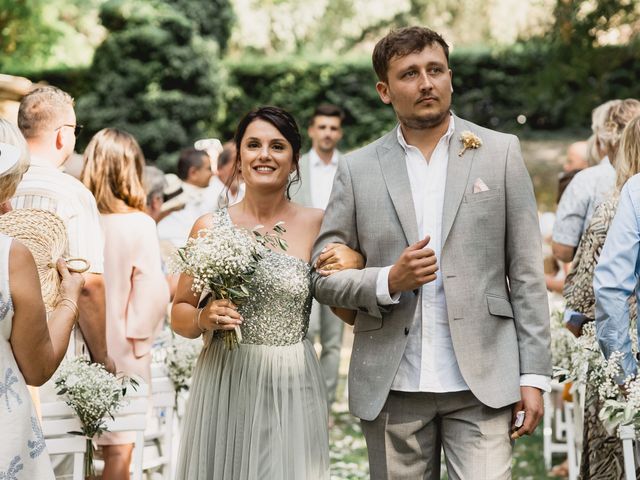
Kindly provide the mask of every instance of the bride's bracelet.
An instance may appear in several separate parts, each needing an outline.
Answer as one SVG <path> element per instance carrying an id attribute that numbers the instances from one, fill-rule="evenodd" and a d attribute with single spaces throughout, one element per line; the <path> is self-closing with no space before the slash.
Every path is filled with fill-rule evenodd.
<path id="1" fill-rule="evenodd" d="M 207 331 L 207 330 L 202 328 L 200 324 L 200 317 L 204 308 L 205 307 L 197 309 L 197 313 L 194 315 L 193 322 L 196 327 L 203 333 Z"/>
<path id="2" fill-rule="evenodd" d="M 73 315 L 74 323 L 78 321 L 79 315 L 79 310 L 77 305 L 74 301 L 69 298 L 65 297 L 63 297 L 57 302 L 56 307 L 61 306 L 65 307 L 72 311 Z"/>

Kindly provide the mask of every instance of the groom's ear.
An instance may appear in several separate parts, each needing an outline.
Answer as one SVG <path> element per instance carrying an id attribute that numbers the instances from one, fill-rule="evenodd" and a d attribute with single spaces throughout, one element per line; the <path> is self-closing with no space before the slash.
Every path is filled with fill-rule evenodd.
<path id="1" fill-rule="evenodd" d="M 376 83 L 376 89 L 383 103 L 387 104 L 391 104 L 391 99 L 389 95 L 389 88 L 387 83 L 380 81 Z"/>

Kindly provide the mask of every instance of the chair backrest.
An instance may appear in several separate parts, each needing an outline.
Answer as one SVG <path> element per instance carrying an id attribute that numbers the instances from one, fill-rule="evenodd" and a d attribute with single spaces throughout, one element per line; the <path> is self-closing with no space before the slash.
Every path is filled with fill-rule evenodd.
<path id="1" fill-rule="evenodd" d="M 53 456 L 58 455 L 73 455 L 73 480 L 84 480 L 84 466 L 83 462 L 86 449 L 86 438 L 82 436 L 70 434 L 69 431 L 80 431 L 82 427 L 79 419 L 71 408 L 61 399 L 52 403 L 41 403 L 42 425 L 42 430 L 49 455 Z"/>
<path id="2" fill-rule="evenodd" d="M 148 432 L 147 439 L 156 442 L 158 449 L 159 457 L 145 463 L 144 471 L 148 470 L 162 468 L 163 479 L 168 480 L 173 478 L 173 467 L 174 423 L 175 421 L 174 412 L 176 400 L 176 393 L 172 382 L 168 376 L 166 366 L 162 364 L 153 363 L 151 369 L 152 374 L 151 385 L 152 394 L 151 398 L 154 414 L 157 421 L 157 429 L 152 432 Z"/>
<path id="3" fill-rule="evenodd" d="M 108 431 L 113 432 L 136 431 L 136 437 L 131 468 L 131 478 L 134 480 L 141 480 L 142 476 L 144 441 L 144 433 L 147 421 L 147 413 L 150 405 L 149 392 L 149 388 L 146 383 L 140 382 L 136 389 L 132 388 L 128 388 L 125 396 L 125 405 L 115 414 L 113 419 L 108 419 L 105 423 Z"/>

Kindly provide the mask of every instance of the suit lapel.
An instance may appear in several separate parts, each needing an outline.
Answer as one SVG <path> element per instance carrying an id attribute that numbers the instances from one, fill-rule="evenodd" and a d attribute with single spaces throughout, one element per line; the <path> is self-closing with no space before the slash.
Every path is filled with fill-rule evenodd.
<path id="1" fill-rule="evenodd" d="M 441 245 L 443 248 L 451 229 L 456 215 L 464 194 L 473 161 L 478 150 L 467 150 L 462 156 L 458 156 L 462 146 L 459 139 L 462 132 L 466 130 L 470 130 L 465 121 L 454 115 L 455 129 L 449 145 L 449 154 L 446 180 L 443 213 Z"/>
<path id="2" fill-rule="evenodd" d="M 397 132 L 395 128 L 385 136 L 387 137 L 377 148 L 379 161 L 386 186 L 408 243 L 410 245 L 418 241 L 418 232 L 415 211 L 405 159 L 405 152 L 397 140 Z"/>

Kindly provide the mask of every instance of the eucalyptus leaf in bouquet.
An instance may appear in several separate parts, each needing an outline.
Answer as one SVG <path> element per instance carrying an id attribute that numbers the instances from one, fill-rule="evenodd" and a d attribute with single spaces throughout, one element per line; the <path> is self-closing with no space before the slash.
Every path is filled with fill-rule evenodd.
<path id="1" fill-rule="evenodd" d="M 234 226 L 226 210 L 221 210 L 213 214 L 213 227 L 199 230 L 195 237 L 189 238 L 185 246 L 179 249 L 173 260 L 172 271 L 193 277 L 192 290 L 197 296 L 210 291 L 216 299 L 229 299 L 236 305 L 241 305 L 247 301 L 251 295 L 250 284 L 259 262 L 268 251 L 268 246 L 287 250 L 286 241 L 281 237 L 285 230 L 281 221 L 275 224 L 272 230 L 264 234 L 258 231 L 263 225 L 255 226 L 252 231 Z M 226 346 L 230 349 L 237 347 L 242 340 L 240 327 L 223 333 Z"/>

